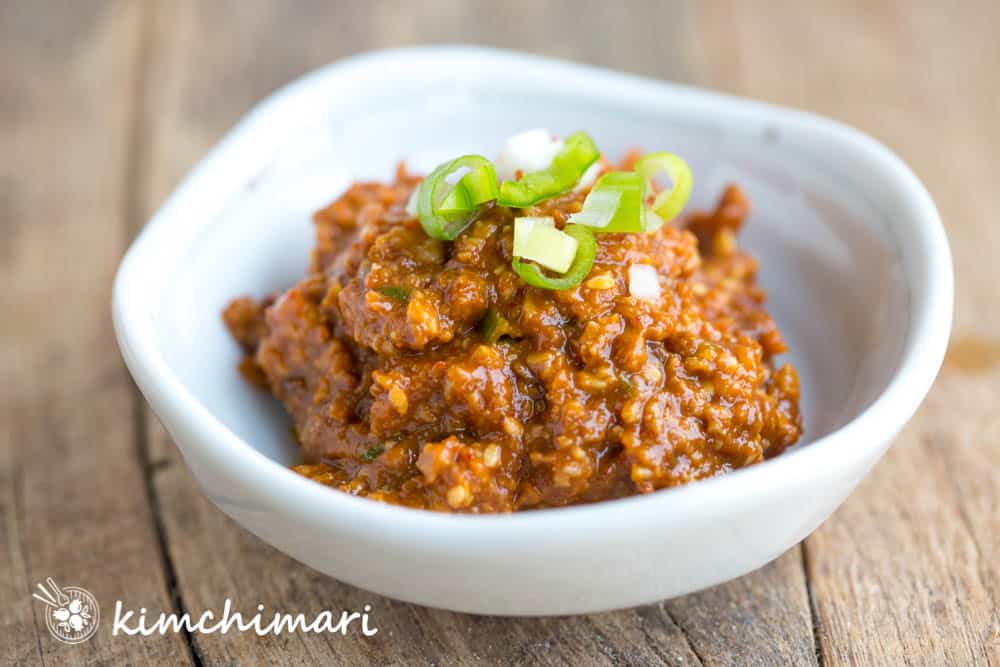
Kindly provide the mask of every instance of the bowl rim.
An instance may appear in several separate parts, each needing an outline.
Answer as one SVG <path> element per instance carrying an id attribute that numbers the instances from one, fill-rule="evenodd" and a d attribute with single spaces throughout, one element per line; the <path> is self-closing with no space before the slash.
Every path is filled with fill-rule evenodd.
<path id="1" fill-rule="evenodd" d="M 112 301 L 114 326 L 122 356 L 143 394 L 166 425 L 181 420 L 197 436 L 185 442 L 259 494 L 260 504 L 322 525 L 343 514 L 375 525 L 390 521 L 412 537 L 430 530 L 455 537 L 505 539 L 515 535 L 551 536 L 553 528 L 593 527 L 593 521 L 620 519 L 623 512 L 705 512 L 707 508 L 722 509 L 734 499 L 772 493 L 792 479 L 804 485 L 819 479 L 823 472 L 879 453 L 877 449 L 890 441 L 915 412 L 929 390 L 943 361 L 952 322 L 954 281 L 951 256 L 943 225 L 929 193 L 902 160 L 871 136 L 832 120 L 810 113 L 697 88 L 529 54 L 474 46 L 446 45 L 368 51 L 319 68 L 282 87 L 251 110 L 190 171 L 133 242 L 121 262 L 114 283 Z M 889 232 L 897 252 L 908 243 L 920 265 L 903 273 L 909 297 L 908 327 L 896 369 L 878 396 L 848 422 L 825 436 L 774 458 L 724 475 L 652 493 L 596 503 L 505 514 L 452 514 L 386 504 L 346 494 L 317 484 L 261 453 L 225 426 L 192 394 L 162 356 L 153 324 L 159 305 L 148 308 L 149 294 L 134 287 L 150 283 L 150 272 L 160 273 L 171 252 L 161 252 L 163 244 L 179 246 L 168 230 L 180 209 L 206 199 L 204 180 L 224 164 L 238 171 L 252 150 L 269 150 L 268 142 L 254 141 L 254 135 L 281 125 L 281 118 L 319 93 L 329 79 L 364 75 L 381 68 L 391 75 L 402 66 L 435 67 L 457 58 L 490 63 L 537 76 L 569 77 L 573 81 L 588 80 L 613 90 L 678 98 L 717 108 L 724 106 L 746 114 L 765 114 L 787 126 L 805 127 L 862 155 L 905 199 L 913 210 L 905 237 Z M 238 173 L 212 198 L 228 201 L 248 179 Z M 913 271 L 923 271 L 925 290 L 914 290 Z M 199 228 L 214 217 L 205 212 L 192 228 Z"/>

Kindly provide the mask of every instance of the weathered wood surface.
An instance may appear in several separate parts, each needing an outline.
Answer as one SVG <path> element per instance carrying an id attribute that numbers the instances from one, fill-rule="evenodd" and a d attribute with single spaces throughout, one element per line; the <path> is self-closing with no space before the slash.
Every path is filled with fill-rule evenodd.
<path id="1" fill-rule="evenodd" d="M 651 664 L 1000 664 L 1000 418 L 1000 322 L 992 248 L 999 246 L 995 157 L 1000 151 L 1000 46 L 993 33 L 1000 22 L 998 4 L 825 3 L 633 3 L 623 11 L 615 3 L 309 2 L 178 2 L 9 3 L 0 8 L 0 256 L 7 318 L 2 329 L 0 406 L 0 654 L 15 661 L 384 664 L 396 663 Z M 852 123 L 883 139 L 906 159 L 930 187 L 948 226 L 957 268 L 955 343 L 932 395 L 883 461 L 843 508 L 801 546 L 756 573 L 700 594 L 632 611 L 560 619 L 497 619 L 445 613 L 387 600 L 318 575 L 244 532 L 205 500 L 167 437 L 128 382 L 114 348 L 107 307 L 113 267 L 131 236 L 190 166 L 253 103 L 289 79 L 313 67 L 364 49 L 456 40 L 519 48 L 800 106 Z M 251 614 L 255 606 L 300 612 L 371 605 L 380 631 L 375 637 L 257 636 L 246 634 L 112 638 L 105 629 L 84 646 L 62 647 L 49 637 L 28 589 L 46 576 L 88 587 L 102 600 L 140 600 L 151 612 L 219 609 L 227 596 Z"/>
<path id="2" fill-rule="evenodd" d="M 143 642 L 120 642 L 103 632 L 81 646 L 65 646 L 52 640 L 44 626 L 43 608 L 30 597 L 36 583 L 52 576 L 58 584 L 84 586 L 100 600 L 135 597 L 163 607 L 170 604 L 144 466 L 137 454 L 138 435 L 133 424 L 134 391 L 114 342 L 109 312 L 111 276 L 130 238 L 125 219 L 128 207 L 135 114 L 134 85 L 141 75 L 137 53 L 143 16 L 139 6 L 125 2 L 73 2 L 45 9 L 30 3 L 0 3 L 0 280 L 3 284 L 0 369 L 0 656 L 16 663 L 147 663 L 188 659 L 189 650 L 183 639 L 172 635 Z"/>
<path id="3" fill-rule="evenodd" d="M 704 79 L 709 85 L 825 113 L 878 136 L 906 160 L 931 190 L 947 227 L 956 266 L 956 317 L 949 359 L 929 398 L 886 457 L 840 511 L 805 542 L 810 585 L 816 605 L 822 658 L 831 663 L 1000 664 L 1000 424 L 997 409 L 1000 404 L 1000 316 L 994 248 L 1000 247 L 1000 230 L 993 213 L 1000 205 L 995 158 L 1000 145 L 1000 46 L 993 33 L 1000 22 L 1000 4 L 962 4 L 959 12 L 939 4 L 900 3 L 894 7 L 860 4 L 854 8 L 815 13 L 768 15 L 735 1 L 724 13 L 725 21 L 706 20 L 700 33 L 708 44 L 731 43 L 730 55 L 708 67 Z"/>

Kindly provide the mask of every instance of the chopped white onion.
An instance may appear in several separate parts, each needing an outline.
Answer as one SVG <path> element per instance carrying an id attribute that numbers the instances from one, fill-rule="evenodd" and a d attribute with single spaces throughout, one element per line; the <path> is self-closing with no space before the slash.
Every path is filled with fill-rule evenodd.
<path id="1" fill-rule="evenodd" d="M 634 264 L 629 266 L 628 273 L 629 291 L 632 296 L 638 299 L 653 300 L 658 300 L 661 296 L 658 274 L 653 266 L 644 264 Z"/>
<path id="2" fill-rule="evenodd" d="M 417 203 L 419 187 L 414 189 L 406 205 L 405 210 L 408 215 L 412 217 L 417 217 Z"/>
<path id="3" fill-rule="evenodd" d="M 580 191 L 590 187 L 594 184 L 603 168 L 603 166 L 600 159 L 599 159 L 584 172 L 574 189 L 574 191 Z"/>
<path id="4" fill-rule="evenodd" d="M 514 135 L 507 140 L 495 163 L 496 172 L 500 180 L 514 180 L 518 170 L 524 173 L 528 173 L 545 169 L 551 165 L 553 159 L 562 148 L 563 142 L 552 137 L 548 130 L 542 129 L 534 129 Z"/>

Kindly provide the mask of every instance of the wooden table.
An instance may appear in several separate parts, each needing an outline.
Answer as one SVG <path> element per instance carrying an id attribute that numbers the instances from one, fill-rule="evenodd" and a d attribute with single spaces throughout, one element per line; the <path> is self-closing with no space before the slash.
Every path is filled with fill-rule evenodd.
<path id="1" fill-rule="evenodd" d="M 1000 46 L 1000 3 L 774 3 L 632 3 L 627 10 L 612 2 L 282 2 L 278 0 L 48 3 L 13 0 L 0 5 L 0 269 L 4 287 L 0 364 L 0 654 L 16 663 L 299 663 L 784 664 L 1000 664 L 1000 316 L 996 249 L 1000 247 Z M 912 165 L 933 193 L 948 228 L 957 269 L 957 311 L 949 358 L 930 396 L 885 459 L 843 507 L 805 542 L 758 572 L 696 595 L 634 610 L 561 619 L 497 619 L 445 613 L 382 599 L 317 574 L 244 532 L 204 499 L 175 449 L 128 379 L 113 339 L 109 310 L 112 274 L 131 237 L 197 158 L 260 97 L 311 67 L 366 49 L 430 42 L 474 42 L 528 50 L 807 108 L 856 125 L 882 139 Z M 250 634 L 111 637 L 109 601 L 121 599 L 151 612 L 219 610 L 227 596 L 244 608 L 311 612 L 371 605 L 380 633 L 372 638 L 296 634 L 260 638 Z M 47 576 L 91 590 L 104 605 L 105 627 L 85 645 L 63 646 L 49 636 L 30 590 Z"/>

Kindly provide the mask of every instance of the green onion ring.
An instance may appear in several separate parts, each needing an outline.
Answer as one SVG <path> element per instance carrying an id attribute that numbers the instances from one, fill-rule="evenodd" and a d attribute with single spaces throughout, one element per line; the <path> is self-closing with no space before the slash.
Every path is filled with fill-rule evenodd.
<path id="1" fill-rule="evenodd" d="M 580 284 L 590 272 L 596 255 L 596 242 L 594 234 L 590 228 L 580 225 L 568 224 L 563 231 L 577 241 L 577 252 L 571 265 L 565 273 L 559 276 L 553 277 L 545 275 L 536 264 L 522 262 L 519 258 L 513 258 L 512 267 L 525 283 L 535 287 L 553 290 L 568 290 Z"/>
<path id="2" fill-rule="evenodd" d="M 586 170 L 600 158 L 600 153 L 593 141 L 585 132 L 580 131 L 571 135 L 564 140 L 563 146 L 553 159 L 551 164 L 548 168 L 526 174 L 518 181 L 504 181 L 500 187 L 499 204 L 514 208 L 526 208 L 567 191 L 574 187 Z"/>
<path id="3" fill-rule="evenodd" d="M 499 190 L 498 181 L 494 166 L 490 161 L 478 167 L 472 169 L 461 178 L 459 185 L 466 191 L 471 205 L 476 206 L 495 200 L 499 197 Z"/>
<path id="4" fill-rule="evenodd" d="M 650 208 L 661 220 L 660 225 L 676 217 L 687 203 L 691 193 L 693 182 L 691 170 L 685 161 L 672 153 L 659 152 L 645 155 L 635 164 L 635 170 L 644 180 L 648 193 L 651 189 L 652 180 L 661 173 L 666 173 L 672 181 L 671 187 L 658 193 Z M 655 231 L 659 224 L 652 228 L 647 227 L 644 231 Z"/>
<path id="5" fill-rule="evenodd" d="M 519 217 L 514 219 L 513 250 L 513 257 L 531 260 L 556 273 L 566 272 L 572 264 L 578 250 L 578 243 L 572 236 L 556 228 L 552 217 Z"/>
<path id="6" fill-rule="evenodd" d="M 643 178 L 635 172 L 609 172 L 600 177 L 585 200 L 581 212 L 570 216 L 569 222 L 596 227 L 595 231 L 604 233 L 641 232 L 646 231 L 642 224 Z"/>
<path id="7" fill-rule="evenodd" d="M 417 214 L 424 231 L 432 238 L 440 240 L 453 240 L 475 219 L 479 205 L 497 198 L 499 193 L 494 167 L 490 161 L 480 155 L 466 155 L 442 164 L 433 170 L 420 185 L 417 192 Z M 447 177 L 461 169 L 469 169 L 455 185 L 448 182 Z"/>

